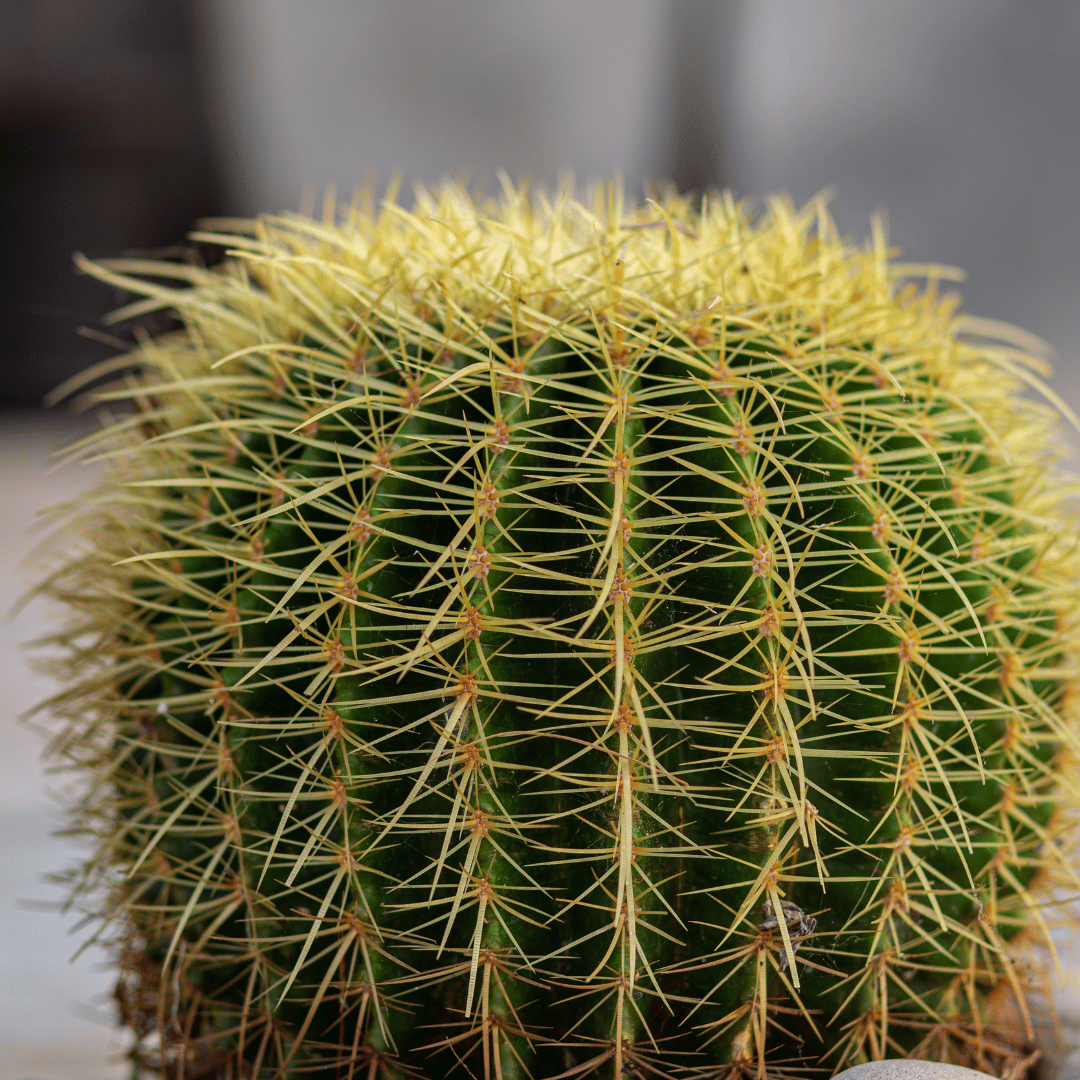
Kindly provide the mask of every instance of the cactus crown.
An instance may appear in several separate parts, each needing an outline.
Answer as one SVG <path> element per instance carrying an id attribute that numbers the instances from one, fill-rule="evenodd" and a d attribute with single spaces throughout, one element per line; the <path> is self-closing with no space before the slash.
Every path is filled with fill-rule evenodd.
<path id="1" fill-rule="evenodd" d="M 879 224 L 863 250 L 841 242 L 823 205 L 772 201 L 758 219 L 726 196 L 625 206 L 613 188 L 584 203 L 514 191 L 482 207 L 451 185 L 405 209 L 360 198 L 348 212 L 227 223 L 199 235 L 231 252 L 218 270 L 126 260 L 86 268 L 140 297 L 118 316 L 172 308 L 183 324 L 112 363 L 129 374 L 94 400 L 134 404 L 87 445 L 111 461 L 112 476 L 78 528 L 88 542 L 47 584 L 76 608 L 55 753 L 85 777 L 77 818 L 98 840 L 81 878 L 121 952 L 120 1006 L 159 1069 L 232 1076 L 767 1076 L 914 1053 L 1006 1073 L 1022 1061 L 1030 1033 L 1017 959 L 1046 929 L 1048 895 L 1069 872 L 1065 843 L 1074 797 L 1077 549 L 1053 463 L 1057 410 L 1022 396 L 1041 364 L 1020 332 L 959 316 L 935 269 L 896 265 Z"/>

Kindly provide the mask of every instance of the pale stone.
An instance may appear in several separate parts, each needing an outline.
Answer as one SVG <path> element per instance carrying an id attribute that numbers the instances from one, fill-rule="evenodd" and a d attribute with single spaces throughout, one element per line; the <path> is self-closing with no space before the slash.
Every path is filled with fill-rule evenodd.
<path id="1" fill-rule="evenodd" d="M 894 1059 L 867 1063 L 856 1066 L 839 1074 L 833 1080 L 993 1080 L 988 1074 L 965 1067 L 937 1062 L 921 1060 Z"/>

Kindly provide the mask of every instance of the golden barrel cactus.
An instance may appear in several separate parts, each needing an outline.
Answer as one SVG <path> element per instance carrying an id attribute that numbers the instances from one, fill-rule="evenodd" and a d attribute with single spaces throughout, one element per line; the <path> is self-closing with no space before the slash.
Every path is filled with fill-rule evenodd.
<path id="1" fill-rule="evenodd" d="M 85 448 L 109 462 L 109 477 L 67 529 L 78 540 L 44 586 L 72 608 L 53 757 L 81 777 L 72 823 L 94 839 L 79 887 L 121 967 L 118 998 L 140 1065 L 183 1077 L 786 1077 L 895 1056 L 935 1057 L 1013 1076 L 1029 1058 L 1028 966 L 1069 880 L 1077 788 L 1077 539 L 1057 461 L 1059 406 L 1035 398 L 1041 362 L 1022 333 L 960 315 L 939 268 L 898 265 L 879 225 L 863 248 L 842 241 L 820 201 L 799 210 L 777 198 L 758 216 L 726 195 L 625 204 L 617 188 L 550 199 L 508 186 L 500 202 L 477 202 L 456 186 L 420 193 L 412 211 L 365 196 L 343 211 L 208 224 L 198 238 L 228 252 L 217 268 L 126 260 L 83 267 L 137 297 L 117 317 L 171 310 L 179 325 L 113 360 L 114 381 L 89 395 L 112 417 Z"/>

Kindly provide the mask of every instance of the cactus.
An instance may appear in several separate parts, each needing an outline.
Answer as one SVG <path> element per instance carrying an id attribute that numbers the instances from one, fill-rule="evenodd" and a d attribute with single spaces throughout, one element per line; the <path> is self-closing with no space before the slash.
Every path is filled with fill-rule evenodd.
<path id="1" fill-rule="evenodd" d="M 841 240 L 820 200 L 800 210 L 777 198 L 759 215 L 725 195 L 625 205 L 617 187 L 551 200 L 508 185 L 500 202 L 477 202 L 455 185 L 419 194 L 412 212 L 364 193 L 348 210 L 208 224 L 198 239 L 228 249 L 219 268 L 125 260 L 82 267 L 137 297 L 117 318 L 171 310 L 180 323 L 106 365 L 117 377 L 88 398 L 115 414 L 81 449 L 110 462 L 109 479 L 65 531 L 81 540 L 42 587 L 73 607 L 53 755 L 82 785 L 72 824 L 95 840 L 77 887 L 121 969 L 117 997 L 140 1067 L 186 1077 L 786 1077 L 897 1056 L 930 1057 L 1017 1076 L 1031 1051 L 1026 959 L 1047 937 L 1070 866 L 1076 801 L 1077 545 L 1057 461 L 1059 402 L 1041 387 L 1040 358 L 1021 332 L 961 315 L 939 268 L 898 265 L 879 222 L 862 249 Z"/>

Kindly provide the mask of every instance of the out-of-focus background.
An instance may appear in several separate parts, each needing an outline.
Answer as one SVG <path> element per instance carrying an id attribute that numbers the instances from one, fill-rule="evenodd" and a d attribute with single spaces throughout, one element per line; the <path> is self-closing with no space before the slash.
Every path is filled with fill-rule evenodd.
<path id="1" fill-rule="evenodd" d="M 786 189 L 800 202 L 832 184 L 839 227 L 855 239 L 867 234 L 871 211 L 888 208 L 893 238 L 908 258 L 964 266 L 967 309 L 1018 324 L 1046 339 L 1058 355 L 1058 392 L 1080 411 L 1080 2 L 1069 0 L 457 0 L 8 0 L 0 14 L 0 600 L 0 1080 L 121 1078 L 123 1041 L 111 1030 L 110 980 L 93 949 L 69 965 L 79 939 L 74 918 L 48 909 L 61 894 L 43 878 L 71 858 L 69 844 L 49 835 L 56 825 L 32 735 L 15 718 L 48 692 L 48 682 L 27 672 L 16 644 L 45 631 L 54 614 L 35 604 L 9 620 L 6 609 L 28 582 L 29 530 L 39 509 L 72 496 L 92 481 L 91 469 L 49 468 L 49 454 L 91 421 L 39 407 L 50 388 L 111 350 L 92 335 L 117 297 L 72 270 L 72 251 L 98 256 L 137 252 L 198 259 L 184 232 L 200 216 L 293 208 L 334 180 L 344 197 L 369 174 L 380 188 L 400 169 L 407 203 L 411 184 L 453 176 L 493 190 L 498 169 L 550 185 L 569 167 L 580 183 L 620 171 L 631 194 L 669 180 L 686 190 L 729 185 L 742 197 Z M 1061 1077 L 1080 1077 L 1080 1057 L 1059 1057 Z"/>

